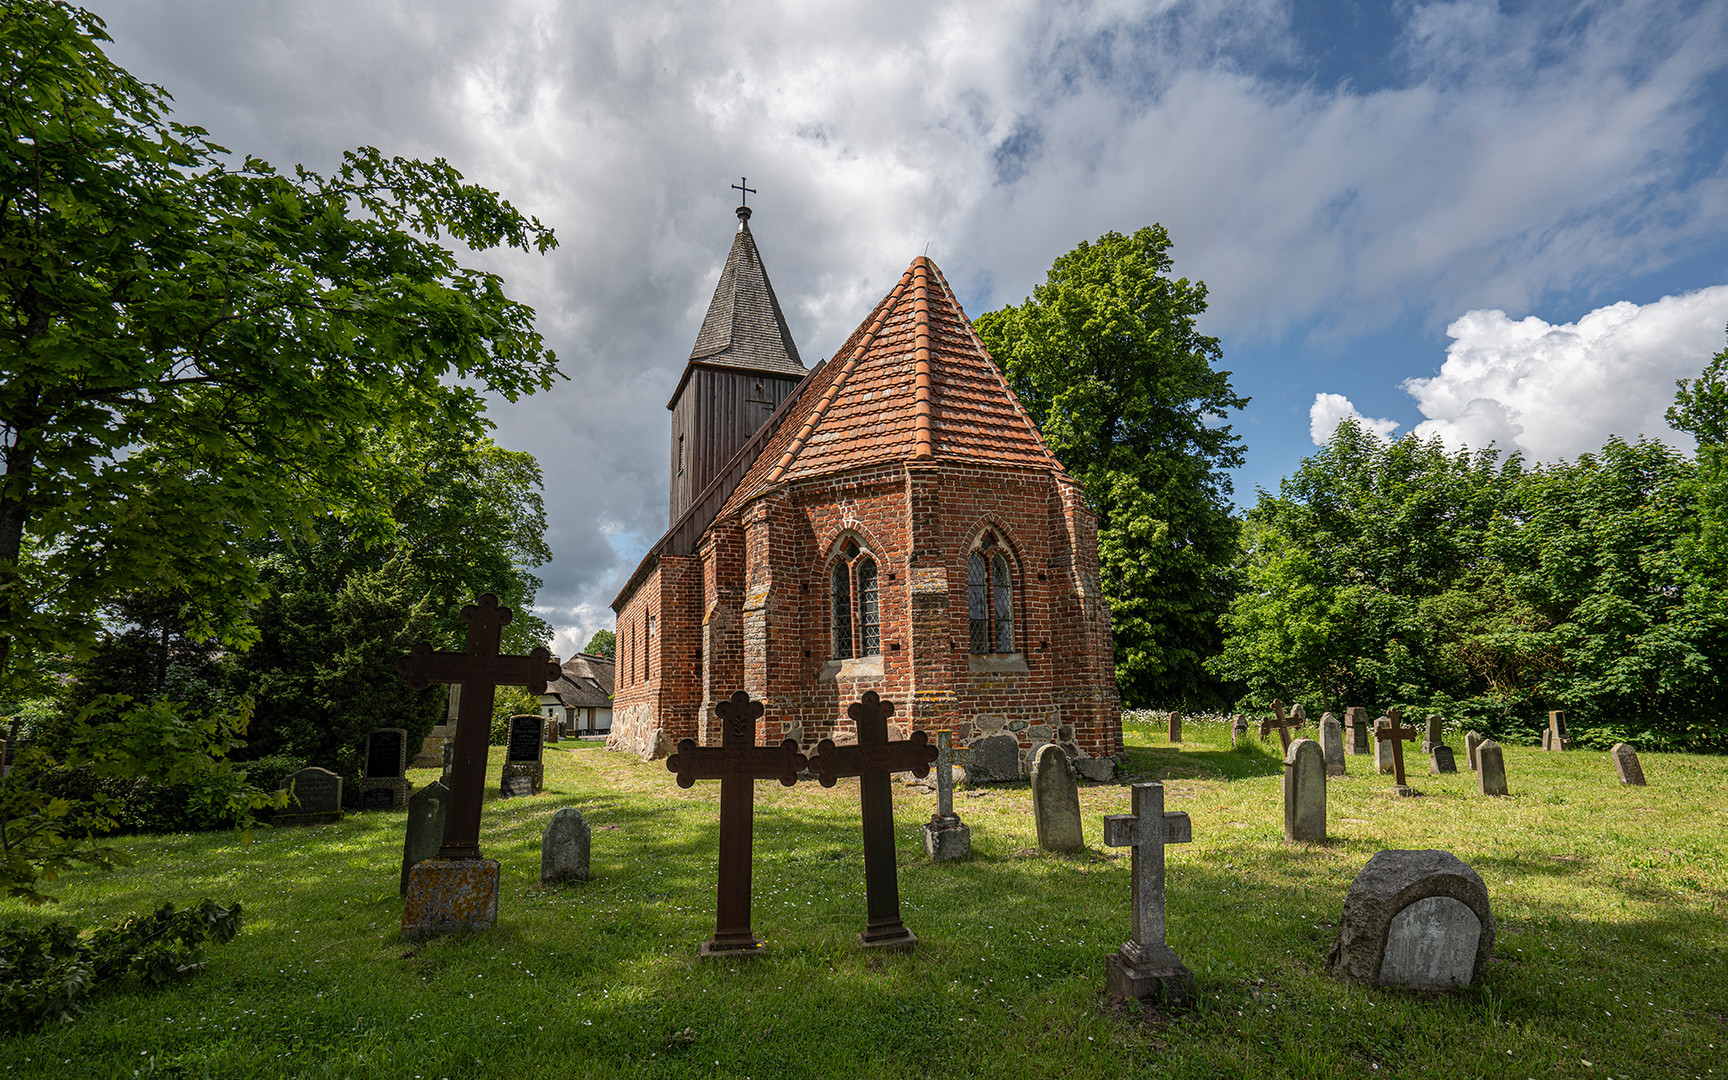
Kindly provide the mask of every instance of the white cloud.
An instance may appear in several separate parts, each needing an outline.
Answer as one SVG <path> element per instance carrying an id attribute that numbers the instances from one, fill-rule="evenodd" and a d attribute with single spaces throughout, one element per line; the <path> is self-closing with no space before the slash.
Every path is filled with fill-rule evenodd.
<path id="1" fill-rule="evenodd" d="M 1323 446 L 1328 442 L 1339 423 L 1348 418 L 1352 418 L 1365 430 L 1373 434 L 1383 441 L 1390 441 L 1393 433 L 1399 426 L 1398 422 L 1388 419 L 1375 419 L 1364 416 L 1346 396 L 1332 393 L 1317 393 L 1310 409 L 1310 434 L 1314 445 Z"/>
<path id="2" fill-rule="evenodd" d="M 1724 344 L 1724 327 L 1728 322 L 1728 286 L 1717 286 L 1641 306 L 1624 301 L 1594 310 L 1574 323 L 1554 325 L 1534 316 L 1515 321 L 1499 310 L 1472 310 L 1451 324 L 1447 332 L 1454 340 L 1437 376 L 1408 380 L 1403 384 L 1427 419 L 1412 430 L 1421 439 L 1438 435 L 1450 446 L 1484 447 L 1492 440 L 1505 450 L 1516 448 L 1535 460 L 1555 460 L 1598 449 L 1611 433 L 1630 440 L 1641 434 L 1689 448 L 1690 438 L 1669 428 L 1664 419 L 1677 379 L 1695 376 Z"/>

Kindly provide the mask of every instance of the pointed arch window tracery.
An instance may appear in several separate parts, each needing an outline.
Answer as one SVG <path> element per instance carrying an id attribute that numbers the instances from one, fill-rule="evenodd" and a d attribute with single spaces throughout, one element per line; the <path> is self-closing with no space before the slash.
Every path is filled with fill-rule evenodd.
<path id="1" fill-rule="evenodd" d="M 968 559 L 969 652 L 975 655 L 1016 652 L 1015 642 L 1012 567 L 1006 550 L 993 530 L 986 532 Z"/>
<path id="2" fill-rule="evenodd" d="M 880 630 L 877 561 L 856 540 L 848 537 L 830 570 L 832 658 L 838 660 L 880 655 Z"/>

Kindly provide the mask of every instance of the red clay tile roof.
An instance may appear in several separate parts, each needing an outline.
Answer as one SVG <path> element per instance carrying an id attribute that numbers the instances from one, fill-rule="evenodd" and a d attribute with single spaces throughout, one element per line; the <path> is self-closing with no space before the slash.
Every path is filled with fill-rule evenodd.
<path id="1" fill-rule="evenodd" d="M 926 257 L 920 257 L 800 395 L 795 413 L 786 417 L 720 512 L 728 515 L 772 483 L 835 473 L 878 462 L 921 457 L 1062 470 L 981 343 L 938 267 Z"/>

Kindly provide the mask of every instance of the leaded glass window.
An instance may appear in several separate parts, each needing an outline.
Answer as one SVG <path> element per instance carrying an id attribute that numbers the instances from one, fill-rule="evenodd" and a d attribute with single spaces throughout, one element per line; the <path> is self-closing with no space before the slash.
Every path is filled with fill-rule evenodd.
<path id="1" fill-rule="evenodd" d="M 832 599 L 834 650 L 833 655 L 835 659 L 849 659 L 853 656 L 852 643 L 852 614 L 849 564 L 842 560 L 835 563 L 832 570 Z"/>
<path id="2" fill-rule="evenodd" d="M 878 567 L 874 558 L 862 549 L 855 540 L 847 539 L 831 570 L 832 624 L 834 644 L 833 657 L 840 660 L 880 655 Z"/>
<path id="3" fill-rule="evenodd" d="M 968 584 L 969 649 L 972 654 L 1011 653 L 1016 651 L 1013 617 L 1013 589 L 1010 563 L 994 533 L 985 533 L 980 549 L 969 555 L 967 566 Z"/>

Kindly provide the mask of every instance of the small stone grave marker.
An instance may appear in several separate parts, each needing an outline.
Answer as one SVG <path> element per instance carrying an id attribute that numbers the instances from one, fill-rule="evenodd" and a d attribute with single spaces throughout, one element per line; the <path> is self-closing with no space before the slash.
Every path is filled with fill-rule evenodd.
<path id="1" fill-rule="evenodd" d="M 1431 715 L 1426 718 L 1425 725 L 1425 736 L 1422 749 L 1424 753 L 1430 752 L 1437 746 L 1443 745 L 1443 722 L 1441 717 L 1437 715 Z"/>
<path id="2" fill-rule="evenodd" d="M 364 760 L 364 771 L 359 783 L 360 808 L 367 811 L 397 809 L 406 804 L 410 785 L 405 775 L 407 764 L 407 730 L 400 728 L 374 730 L 367 738 Z"/>
<path id="3" fill-rule="evenodd" d="M 1293 741 L 1284 759 L 1283 781 L 1285 840 L 1289 842 L 1326 840 L 1326 793 L 1327 777 L 1323 752 L 1319 744 L 1311 739 L 1304 738 Z"/>
<path id="4" fill-rule="evenodd" d="M 1177 711 L 1171 711 L 1168 716 L 1168 739 L 1170 743 L 1174 744 L 1182 742 L 1182 714 Z"/>
<path id="5" fill-rule="evenodd" d="M 1074 771 L 1065 751 L 1052 743 L 1038 749 L 1031 771 L 1031 789 L 1036 831 L 1040 848 L 1053 851 L 1071 851 L 1080 849 L 1084 843 L 1082 832 L 1077 784 Z"/>
<path id="6" fill-rule="evenodd" d="M 554 814 L 543 832 L 541 878 L 542 885 L 570 881 L 585 881 L 590 879 L 591 830 L 580 810 L 573 807 L 563 807 Z"/>
<path id="7" fill-rule="evenodd" d="M 973 740 L 963 763 L 969 784 L 1014 782 L 1022 777 L 1018 742 L 1013 734 L 997 734 Z"/>
<path id="8" fill-rule="evenodd" d="M 1430 760 L 1430 775 L 1437 775 L 1449 773 L 1455 774 L 1458 770 L 1456 764 L 1454 750 L 1450 747 L 1442 744 L 1434 746 L 1429 750 Z"/>
<path id="9" fill-rule="evenodd" d="M 1628 744 L 1620 742 L 1612 746 L 1611 753 L 1619 779 L 1624 784 L 1636 786 L 1646 786 L 1646 781 L 1636 751 Z"/>
<path id="10" fill-rule="evenodd" d="M 1479 793 L 1484 796 L 1508 796 L 1509 792 L 1502 748 L 1492 740 L 1485 740 L 1477 746 Z"/>
<path id="11" fill-rule="evenodd" d="M 1374 985 L 1436 991 L 1476 985 L 1483 980 L 1496 928 L 1485 885 L 1477 873 L 1450 853 L 1436 850 L 1405 851 L 1389 850 L 1376 853 L 1352 881 L 1345 899 L 1336 941 L 1326 960 L 1327 970 L 1335 976 Z"/>
<path id="12" fill-rule="evenodd" d="M 406 896 L 411 869 L 414 865 L 435 856 L 442 841 L 448 800 L 448 788 L 442 781 L 436 781 L 409 796 L 400 886 L 401 895 Z"/>
<path id="13" fill-rule="evenodd" d="M 272 819 L 273 823 L 307 825 L 333 823 L 342 820 L 342 777 L 332 771 L 318 767 L 307 767 L 285 778 L 280 786 L 291 791 L 289 806 L 275 813 Z"/>
<path id="14" fill-rule="evenodd" d="M 1241 714 L 1236 714 L 1232 723 L 1231 731 L 1232 745 L 1240 744 L 1246 737 L 1250 726 L 1245 716 Z"/>
<path id="15" fill-rule="evenodd" d="M 540 794 L 543 790 L 543 755 L 544 719 L 537 714 L 521 714 L 510 717 L 505 758 L 501 774 L 500 794 L 504 797 L 515 797 Z"/>
<path id="16" fill-rule="evenodd" d="M 1350 707 L 1346 711 L 1347 752 L 1353 756 L 1365 756 L 1371 752 L 1371 740 L 1366 709 L 1362 707 Z"/>
<path id="17" fill-rule="evenodd" d="M 1346 774 L 1346 759 L 1344 738 L 1342 727 L 1336 717 L 1328 711 L 1322 716 L 1320 724 L 1320 742 L 1326 770 L 1328 776 L 1342 776 Z"/>
<path id="18" fill-rule="evenodd" d="M 1139 783 L 1132 786 L 1132 814 L 1105 816 L 1104 842 L 1109 847 L 1131 847 L 1132 937 L 1106 959 L 1106 992 L 1112 1001 L 1165 999 L 1177 1004 L 1193 995 L 1194 977 L 1166 941 L 1165 874 L 1165 845 L 1192 842 L 1192 825 L 1188 813 L 1164 811 L 1164 791 L 1161 783 Z"/>
<path id="19" fill-rule="evenodd" d="M 1466 755 L 1469 768 L 1473 772 L 1478 771 L 1479 767 L 1477 752 L 1479 746 L 1483 740 L 1482 736 L 1473 730 L 1465 734 Z"/>
<path id="20" fill-rule="evenodd" d="M 954 810 L 952 769 L 964 755 L 964 751 L 957 752 L 952 746 L 952 733 L 947 731 L 939 731 L 937 737 L 938 754 L 935 766 L 938 798 L 938 810 L 922 828 L 926 855 L 934 861 L 945 861 L 968 858 L 971 854 L 969 829 Z"/>
<path id="21" fill-rule="evenodd" d="M 1549 722 L 1544 734 L 1544 750 L 1563 751 L 1572 749 L 1572 740 L 1569 736 L 1566 724 L 1566 714 L 1562 709 L 1549 712 Z"/>

